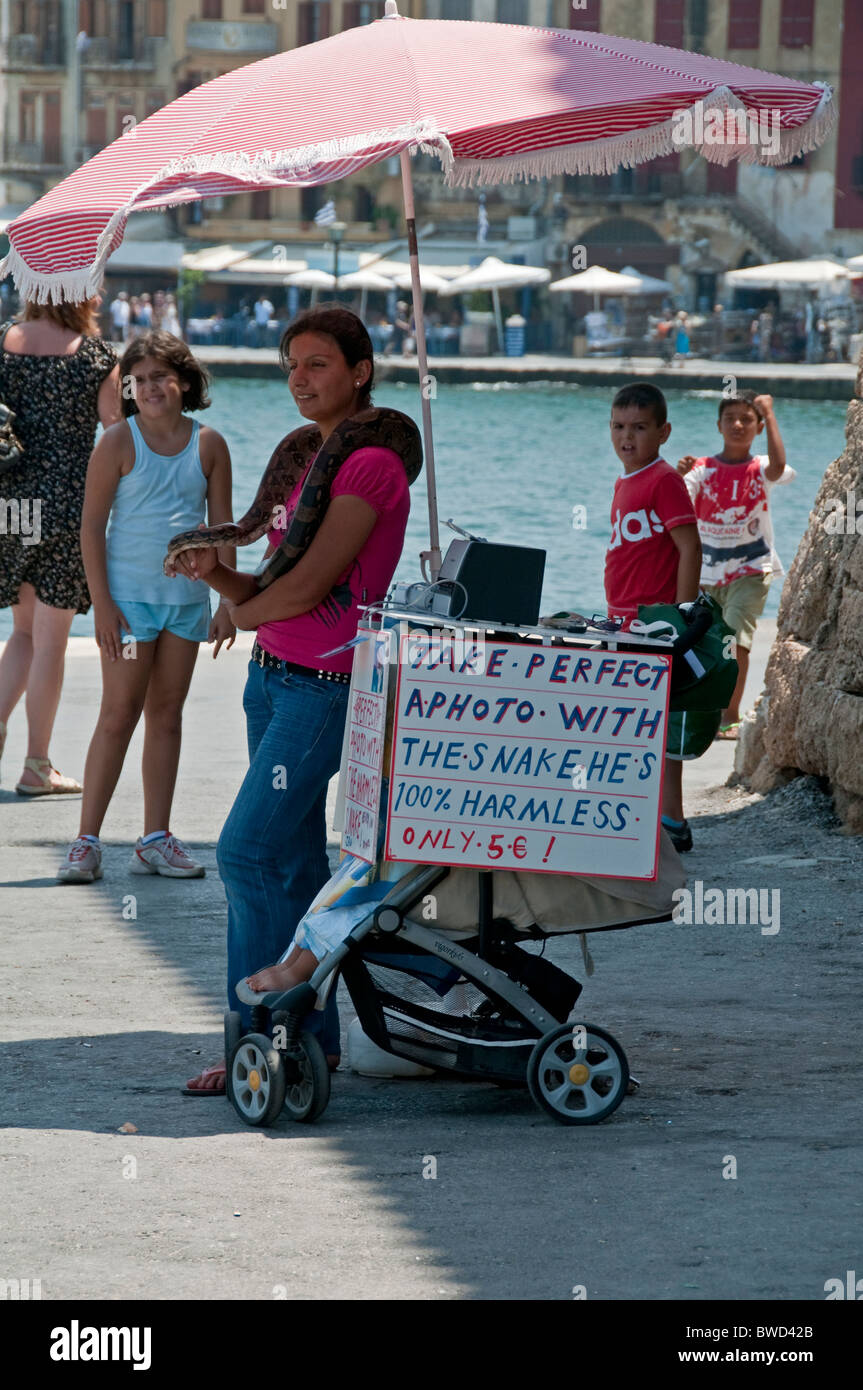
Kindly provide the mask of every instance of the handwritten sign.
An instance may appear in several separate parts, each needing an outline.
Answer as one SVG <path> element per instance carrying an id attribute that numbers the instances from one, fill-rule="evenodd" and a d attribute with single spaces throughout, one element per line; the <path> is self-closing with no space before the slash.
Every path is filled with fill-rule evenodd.
<path id="1" fill-rule="evenodd" d="M 501 643 L 480 646 L 474 659 L 413 635 L 401 642 L 385 858 L 464 866 L 647 879 L 655 878 L 671 657 Z"/>
<path id="2" fill-rule="evenodd" d="M 341 845 L 343 850 L 371 863 L 376 861 L 389 668 L 390 632 L 369 632 L 367 640 L 357 645 L 354 656 L 349 717 L 347 726 L 343 776 L 344 804 Z"/>

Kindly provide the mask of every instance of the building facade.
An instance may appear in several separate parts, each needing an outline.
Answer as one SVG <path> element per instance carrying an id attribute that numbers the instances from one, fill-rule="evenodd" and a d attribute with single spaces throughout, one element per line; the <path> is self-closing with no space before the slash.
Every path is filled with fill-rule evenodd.
<path id="1" fill-rule="evenodd" d="M 172 57 L 168 35 L 169 0 L 0 0 L 0 41 L 2 45 L 3 103 L 2 176 L 6 203 L 26 205 L 114 139 L 131 131 L 136 123 L 166 103 L 171 91 Z"/>
<path id="2" fill-rule="evenodd" d="M 485 189 L 490 241 L 519 238 L 557 274 L 568 270 L 573 246 L 585 245 L 590 262 L 671 277 L 691 304 L 711 300 L 722 271 L 760 261 L 821 252 L 863 253 L 863 87 L 857 71 L 863 51 L 863 0 L 400 0 L 400 12 L 417 17 L 482 20 L 618 33 L 833 85 L 841 119 L 824 146 L 783 169 L 733 164 L 723 169 L 686 150 L 610 176 L 575 176 Z M 383 13 L 383 0 L 0 0 L 0 38 L 4 76 L 2 167 L 6 203 L 25 205 L 82 162 L 174 97 L 239 66 L 376 19 Z M 171 214 L 173 230 L 204 241 L 320 240 L 312 218 L 321 204 L 332 198 L 351 241 L 362 246 L 402 228 L 399 162 L 391 159 L 327 188 L 262 190 L 180 209 Z M 449 237 L 471 239 L 477 230 L 477 191 L 445 188 L 436 158 L 422 155 L 414 161 L 418 216 Z"/>

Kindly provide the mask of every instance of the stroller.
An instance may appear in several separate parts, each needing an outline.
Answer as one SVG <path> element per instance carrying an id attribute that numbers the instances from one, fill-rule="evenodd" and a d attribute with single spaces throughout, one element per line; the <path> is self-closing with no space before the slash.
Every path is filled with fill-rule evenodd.
<path id="1" fill-rule="evenodd" d="M 623 1100 L 630 1079 L 623 1047 L 604 1029 L 569 1018 L 583 987 L 553 962 L 522 950 L 521 940 L 546 940 L 550 933 L 567 929 L 554 924 L 554 906 L 549 907 L 549 927 L 527 921 L 537 914 L 529 897 L 518 897 L 514 880 L 546 878 L 415 864 L 321 962 L 310 981 L 283 993 L 256 994 L 242 981 L 236 986 L 239 999 L 252 1006 L 252 1031 L 243 1037 L 238 1012 L 225 1014 L 228 1095 L 241 1119 L 253 1126 L 273 1125 L 283 1109 L 296 1121 L 314 1121 L 324 1112 L 330 1097 L 330 1074 L 318 1038 L 302 1028 L 303 1020 L 341 973 L 365 1034 L 384 1051 L 434 1069 L 503 1086 L 527 1086 L 537 1106 L 563 1125 L 592 1124 L 608 1117 Z M 637 886 L 643 901 L 616 898 L 621 881 L 579 879 L 589 922 L 582 920 L 572 931 L 609 930 L 672 919 L 671 891 L 686 880 L 670 841 L 663 835 L 659 878 Z M 465 887 L 477 889 L 473 930 L 464 921 Z M 434 893 L 439 917 L 431 927 L 416 919 Z M 503 903 L 513 916 L 499 915 Z"/>
<path id="2" fill-rule="evenodd" d="M 252 1009 L 252 1030 L 244 1035 L 239 1012 L 225 1014 L 227 1094 L 242 1121 L 253 1126 L 272 1126 L 284 1109 L 294 1121 L 315 1121 L 330 1099 L 330 1073 L 319 1040 L 301 1026 L 310 1009 L 321 1006 L 340 973 L 366 1035 L 383 1051 L 433 1069 L 509 1087 L 526 1085 L 539 1110 L 564 1125 L 594 1124 L 612 1115 L 626 1095 L 631 1075 L 623 1047 L 609 1032 L 572 1015 L 583 986 L 551 961 L 522 949 L 522 942 L 545 941 L 554 933 L 588 933 L 672 920 L 675 889 L 686 883 L 682 865 L 663 831 L 655 880 L 604 879 L 418 864 L 398 866 L 396 882 L 379 884 L 381 894 L 322 960 L 309 981 L 282 992 L 254 993 L 243 980 L 236 985 L 238 997 Z M 714 619 L 701 616 L 671 649 L 675 656 L 689 652 Z M 434 920 L 427 924 L 425 906 L 434 902 Z"/>

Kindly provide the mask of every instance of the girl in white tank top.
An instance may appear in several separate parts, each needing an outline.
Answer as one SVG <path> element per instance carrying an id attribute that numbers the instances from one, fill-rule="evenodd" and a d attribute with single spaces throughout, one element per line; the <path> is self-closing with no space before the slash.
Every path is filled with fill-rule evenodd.
<path id="1" fill-rule="evenodd" d="M 231 520 L 231 460 L 223 437 L 185 414 L 209 406 L 207 373 L 182 340 L 159 330 L 135 339 L 119 363 L 125 420 L 104 432 L 90 459 L 82 520 L 81 543 L 102 666 L 103 702 L 86 761 L 80 829 L 57 876 L 63 882 L 90 882 L 102 876 L 100 829 L 122 768 L 129 741 L 143 711 L 145 721 L 143 833 L 135 845 L 130 871 L 172 877 L 203 877 L 205 872 L 170 831 L 170 815 L 179 759 L 181 717 L 201 639 L 232 646 L 235 633 L 224 607 L 210 620 L 207 585 L 183 577 L 168 579 L 161 568 L 170 538 L 203 522 L 213 526 Z M 219 557 L 233 567 L 234 551 L 227 548 Z"/>

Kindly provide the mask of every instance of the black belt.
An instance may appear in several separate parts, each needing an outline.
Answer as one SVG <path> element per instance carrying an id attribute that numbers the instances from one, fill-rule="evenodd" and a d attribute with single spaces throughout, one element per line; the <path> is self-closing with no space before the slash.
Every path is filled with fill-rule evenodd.
<path id="1" fill-rule="evenodd" d="M 256 641 L 252 650 L 251 659 L 264 669 L 272 670 L 284 674 L 292 673 L 340 684 L 349 684 L 351 679 L 350 673 L 335 672 L 311 668 L 279 658 L 262 648 Z"/>

